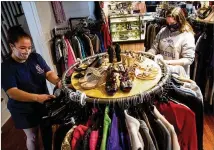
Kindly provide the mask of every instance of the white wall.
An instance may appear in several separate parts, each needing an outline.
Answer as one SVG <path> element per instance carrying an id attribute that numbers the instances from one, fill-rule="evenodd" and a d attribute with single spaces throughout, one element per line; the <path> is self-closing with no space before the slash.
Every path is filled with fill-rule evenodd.
<path id="1" fill-rule="evenodd" d="M 56 71 L 56 68 L 54 64 L 53 65 L 53 61 L 51 51 L 51 42 L 50 44 L 51 36 L 51 31 L 55 26 L 56 28 L 56 24 L 52 8 L 51 3 L 48 1 L 37 1 L 35 2 L 37 10 L 37 11 L 41 25 L 42 29 L 42 31 L 44 38 L 44 42 L 45 44 L 48 48 L 48 53 L 51 57 L 51 62 L 53 66 L 55 71 Z"/>

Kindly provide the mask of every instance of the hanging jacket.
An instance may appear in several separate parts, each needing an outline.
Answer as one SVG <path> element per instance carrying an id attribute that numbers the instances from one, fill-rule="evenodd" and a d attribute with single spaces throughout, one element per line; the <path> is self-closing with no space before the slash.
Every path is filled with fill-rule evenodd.
<path id="1" fill-rule="evenodd" d="M 173 125 L 172 125 L 166 120 L 164 116 L 161 115 L 159 111 L 158 111 L 156 107 L 154 107 L 154 115 L 161 120 L 164 125 L 165 125 L 169 132 L 171 136 L 172 142 L 172 150 L 180 150 L 180 145 L 179 145 L 177 136 L 175 131 Z"/>
<path id="2" fill-rule="evenodd" d="M 94 50 L 91 39 L 90 39 L 88 35 L 84 34 L 85 38 L 86 38 L 88 43 L 89 43 L 90 55 L 88 56 L 93 56 L 95 54 Z"/>
<path id="3" fill-rule="evenodd" d="M 156 150 L 159 150 L 158 144 L 154 133 L 152 129 L 147 116 L 145 112 L 143 111 L 139 112 L 141 113 L 142 118 L 145 122 L 148 128 L 149 128 L 149 132 L 153 142 L 155 146 Z"/>
<path id="4" fill-rule="evenodd" d="M 103 130 L 103 135 L 101 145 L 100 150 L 106 150 L 107 134 L 108 136 L 109 127 L 111 123 L 111 120 L 108 114 L 109 112 L 109 106 L 106 106 L 105 111 L 104 117 Z"/>
<path id="5" fill-rule="evenodd" d="M 108 27 L 108 24 L 103 24 L 101 28 L 102 33 L 104 40 L 104 45 L 105 51 L 108 47 L 109 46 L 110 46 L 112 42 L 111 39 Z"/>
<path id="6" fill-rule="evenodd" d="M 110 133 L 108 140 L 107 150 L 122 150 L 122 148 L 120 146 L 119 136 L 118 127 L 118 121 L 115 113 L 114 112 L 111 126 Z"/>
<path id="7" fill-rule="evenodd" d="M 174 127 L 178 137 L 179 144 L 182 150 L 196 150 L 198 149 L 197 142 L 196 126 L 195 121 L 195 114 L 189 109 L 181 105 L 173 103 L 174 102 L 169 101 L 168 104 L 162 103 L 156 104 L 157 109 L 161 112 L 160 113 L 164 115 L 165 117 Z"/>
<path id="8" fill-rule="evenodd" d="M 105 52 L 106 52 L 106 50 L 104 46 L 104 40 L 101 33 L 97 32 L 96 34 L 98 37 L 100 41 L 100 48 L 99 52 L 102 52 L 100 53 Z"/>
<path id="9" fill-rule="evenodd" d="M 85 34 L 82 34 L 77 37 L 81 40 L 82 45 L 83 43 L 85 55 L 87 57 L 91 55 L 90 46 L 90 41 L 83 35 Z"/>
<path id="10" fill-rule="evenodd" d="M 91 39 L 91 42 L 93 46 L 94 53 L 97 54 L 100 52 L 100 40 L 96 34 L 93 35 L 88 37 Z"/>
<path id="11" fill-rule="evenodd" d="M 62 150 L 71 150 L 71 147 L 70 142 L 72 138 L 72 136 L 74 129 L 78 126 L 73 126 L 68 132 L 65 137 L 62 144 L 61 149 Z"/>
<path id="12" fill-rule="evenodd" d="M 68 57 L 67 66 L 68 68 L 67 69 L 71 66 L 76 62 L 76 58 L 72 48 L 68 40 L 66 39 L 65 38 L 66 45 L 67 43 L 68 51 Z M 68 75 L 71 75 L 72 71 L 71 69 L 68 73 Z"/>
<path id="13" fill-rule="evenodd" d="M 62 36 L 62 42 L 64 43 L 65 47 L 63 50 L 62 48 L 63 52 L 62 50 L 63 54 L 62 52 L 64 60 L 64 61 L 67 66 L 68 56 L 68 46 L 67 45 L 65 36 Z"/>
<path id="14" fill-rule="evenodd" d="M 149 122 L 151 126 L 157 141 L 159 149 L 162 150 L 171 150 L 171 139 L 169 131 L 167 129 L 160 120 L 161 119 L 159 119 L 152 117 L 151 113 L 147 113 L 147 114 L 149 121 Z"/>
<path id="15" fill-rule="evenodd" d="M 149 130 L 146 124 L 143 120 L 139 120 L 140 124 L 140 130 L 139 130 L 144 142 L 144 150 L 156 150 L 155 146 L 149 133 Z"/>
<path id="16" fill-rule="evenodd" d="M 92 130 L 93 129 L 89 128 L 88 129 L 85 133 L 83 140 L 83 150 L 88 150 L 89 148 L 89 143 L 90 135 Z"/>
<path id="17" fill-rule="evenodd" d="M 72 44 L 72 40 L 68 38 L 67 39 L 69 42 L 73 50 L 75 57 L 78 58 L 77 55 L 78 55 L 76 50 L 73 48 Z"/>
<path id="18" fill-rule="evenodd" d="M 83 59 L 87 57 L 86 52 L 85 54 L 85 49 L 84 44 L 78 36 L 76 36 L 77 39 L 81 48 L 81 54 Z"/>
<path id="19" fill-rule="evenodd" d="M 139 131 L 140 125 L 139 121 L 133 117 L 127 114 L 127 110 L 124 111 L 125 115 L 126 120 L 125 118 L 125 120 L 128 131 L 131 144 L 131 146 L 132 150 L 139 150 L 139 149 L 143 150 L 144 148 L 144 144 L 142 138 L 142 136 L 141 136 Z"/>
<path id="20" fill-rule="evenodd" d="M 202 102 L 203 100 L 203 96 L 200 89 L 197 84 L 193 80 L 189 79 L 187 83 L 187 79 L 185 78 L 179 77 L 181 76 L 174 75 L 171 77 L 180 81 L 181 84 L 182 82 L 182 87 L 188 88 L 189 89 L 195 92 L 196 93 L 196 97 L 198 97 Z"/>
<path id="21" fill-rule="evenodd" d="M 71 143 L 71 149 L 73 150 L 77 150 L 78 148 L 78 144 L 77 146 L 78 140 L 82 140 L 81 139 L 84 135 L 88 128 L 89 127 L 82 125 L 78 125 L 80 126 L 77 126 L 74 130 L 72 139 L 70 143 Z"/>
<path id="22" fill-rule="evenodd" d="M 65 47 L 64 43 L 63 43 L 61 38 L 57 37 L 56 36 L 54 43 L 55 47 L 54 51 L 55 53 L 56 63 L 60 63 L 59 62 L 63 56 L 62 51 L 62 49 L 66 48 Z"/>
<path id="23" fill-rule="evenodd" d="M 195 114 L 196 126 L 197 131 L 198 145 L 199 150 L 203 150 L 203 133 L 204 115 L 204 105 L 202 100 L 189 93 L 184 93 L 183 91 L 172 84 L 173 87 L 168 91 L 169 96 L 171 97 L 180 103 L 181 103 L 189 107 L 194 113 Z"/>
<path id="24" fill-rule="evenodd" d="M 94 131 L 91 132 L 89 144 L 91 144 L 89 146 L 90 150 L 96 150 L 97 142 L 98 142 L 99 132 L 98 130 Z"/>
<path id="25" fill-rule="evenodd" d="M 77 53 L 76 58 L 78 58 L 82 59 L 83 58 L 82 55 L 81 50 L 81 46 L 79 42 L 79 41 L 75 35 L 73 38 L 72 36 L 72 47 L 75 52 L 76 50 L 76 55 Z"/>

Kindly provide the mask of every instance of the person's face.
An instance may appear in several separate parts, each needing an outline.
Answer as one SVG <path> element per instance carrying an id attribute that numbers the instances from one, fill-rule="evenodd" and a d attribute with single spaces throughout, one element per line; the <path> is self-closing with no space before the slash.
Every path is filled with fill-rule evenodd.
<path id="1" fill-rule="evenodd" d="M 178 22 L 173 18 L 175 17 L 166 17 L 167 24 L 170 25 L 176 24 Z"/>
<path id="2" fill-rule="evenodd" d="M 31 39 L 24 37 L 22 38 L 20 38 L 16 43 L 12 44 L 10 44 L 10 46 L 12 50 L 12 54 L 16 56 L 18 59 L 23 60 L 27 60 L 27 59 L 29 56 L 32 50 L 32 48 Z"/>

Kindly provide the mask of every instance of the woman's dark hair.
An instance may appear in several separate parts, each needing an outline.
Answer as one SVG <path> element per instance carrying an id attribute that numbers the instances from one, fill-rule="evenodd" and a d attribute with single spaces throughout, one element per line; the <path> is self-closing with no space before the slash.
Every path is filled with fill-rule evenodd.
<path id="1" fill-rule="evenodd" d="M 26 38 L 30 38 L 28 39 L 32 40 L 31 36 L 25 32 L 21 26 L 12 26 L 14 27 L 10 27 L 7 33 L 7 38 L 9 43 L 14 44 L 16 41 L 17 43 L 19 39 L 24 37 Z"/>

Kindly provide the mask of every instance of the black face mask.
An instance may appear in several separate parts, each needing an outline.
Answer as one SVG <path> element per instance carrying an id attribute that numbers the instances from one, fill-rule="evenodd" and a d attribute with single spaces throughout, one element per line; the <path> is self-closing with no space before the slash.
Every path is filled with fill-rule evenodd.
<path id="1" fill-rule="evenodd" d="M 181 27 L 180 26 L 177 22 L 176 24 L 172 24 L 172 25 L 167 24 L 168 29 L 172 32 L 179 31 L 177 30 Z"/>

